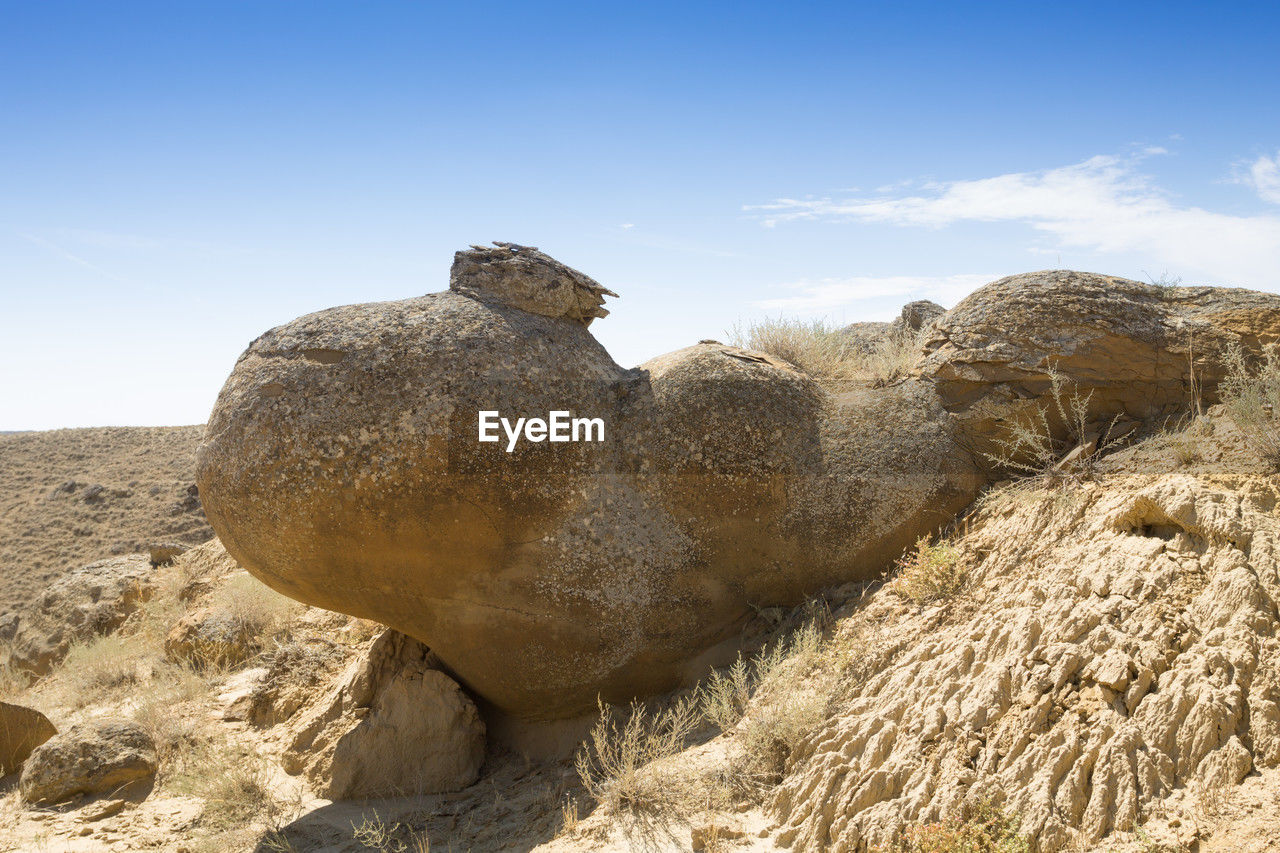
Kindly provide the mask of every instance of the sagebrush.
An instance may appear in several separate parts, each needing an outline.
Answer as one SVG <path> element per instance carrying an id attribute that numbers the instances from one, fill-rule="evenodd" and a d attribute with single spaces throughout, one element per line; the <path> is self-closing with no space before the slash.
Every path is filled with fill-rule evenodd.
<path id="1" fill-rule="evenodd" d="M 1280 358 L 1274 349 L 1268 350 L 1261 361 L 1251 366 L 1242 348 L 1234 344 L 1226 352 L 1227 375 L 1219 386 L 1219 393 L 1227 413 L 1253 451 L 1271 468 L 1280 468 L 1280 427 L 1276 420 L 1277 410 L 1280 406 Z"/>
<path id="2" fill-rule="evenodd" d="M 896 574 L 890 586 L 894 591 L 918 604 L 925 604 L 951 597 L 961 591 L 967 580 L 967 572 L 961 560 L 959 551 L 952 545 L 944 541 L 933 542 L 928 536 L 918 539 L 914 547 L 896 561 Z"/>

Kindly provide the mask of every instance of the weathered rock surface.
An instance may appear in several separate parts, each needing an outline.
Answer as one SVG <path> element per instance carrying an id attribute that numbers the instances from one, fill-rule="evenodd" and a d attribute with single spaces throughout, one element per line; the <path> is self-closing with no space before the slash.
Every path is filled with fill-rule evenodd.
<path id="1" fill-rule="evenodd" d="M 333 800 L 435 793 L 458 790 L 475 782 L 485 755 L 485 727 L 476 707 L 454 681 L 437 668 L 428 650 L 421 643 L 390 629 L 375 640 L 366 656 L 352 663 L 334 691 L 301 716 L 294 737 L 282 762 L 288 773 L 304 773 L 320 795 Z"/>
<path id="2" fill-rule="evenodd" d="M 1056 369 L 1068 382 L 1069 391 L 1090 396 L 1090 415 L 1100 418 L 1122 413 L 1140 420 L 1180 412 L 1192 403 L 1192 364 L 1204 403 L 1217 402 L 1216 387 L 1225 374 L 1223 353 L 1232 343 L 1257 356 L 1262 346 L 1280 341 L 1280 296 L 1247 290 L 1206 287 L 1161 287 L 1099 274 L 1057 270 L 1016 275 L 988 284 L 960 302 L 928 328 L 914 373 L 935 383 L 946 409 L 957 416 L 960 428 L 979 455 L 992 451 L 991 437 L 1001 435 L 1004 425 L 1044 403 L 1051 390 L 1050 370 Z"/>
<path id="3" fill-rule="evenodd" d="M 32 751 L 57 733 L 55 728 L 45 715 L 35 709 L 0 701 L 0 777 L 18 771 Z"/>
<path id="4" fill-rule="evenodd" d="M 38 804 L 62 802 L 76 795 L 113 791 L 151 778 L 157 770 L 157 756 L 154 742 L 142 727 L 128 719 L 103 719 L 75 726 L 51 738 L 33 751 L 25 763 L 19 785 L 23 799 Z"/>
<path id="5" fill-rule="evenodd" d="M 210 520 L 231 555 L 268 585 L 303 602 L 382 622 L 423 641 L 467 686 L 505 711 L 529 718 L 555 719 L 592 710 L 599 694 L 614 702 L 666 689 L 706 669 L 697 656 L 730 639 L 755 607 L 793 604 L 830 583 L 873 577 L 914 538 L 946 521 L 975 496 L 980 480 L 927 381 L 831 396 L 803 373 L 770 356 L 717 344 L 699 344 L 628 371 L 618 366 L 583 326 L 591 311 L 553 294 L 601 294 L 547 257 L 480 249 L 457 254 L 451 291 L 398 302 L 340 307 L 301 318 L 261 336 L 240 359 L 219 398 L 198 457 L 200 493 Z M 563 410 L 604 420 L 606 441 L 587 443 L 478 443 L 477 411 L 495 410 L 512 419 Z M 544 291 L 556 308 L 528 301 Z"/>
<path id="6" fill-rule="evenodd" d="M 860 851 L 891 842 L 905 824 L 930 822 L 959 813 L 961 804 L 992 798 L 1018 815 L 1035 851 L 1057 851 L 1095 843 L 1112 831 L 1128 831 L 1161 813 L 1164 798 L 1237 785 L 1252 770 L 1280 766 L 1280 525 L 1273 511 L 1280 498 L 1274 479 L 1248 475 L 1223 482 L 1177 474 L 1127 477 L 1078 487 L 1071 492 L 1017 493 L 982 510 L 955 545 L 968 566 L 972 587 L 959 598 L 931 608 L 908 607 L 887 588 L 872 595 L 841 625 L 840 647 L 852 650 L 828 721 L 793 754 L 776 802 L 783 827 L 776 840 L 797 850 Z"/>
<path id="7" fill-rule="evenodd" d="M 890 322 L 865 321 L 852 323 L 840 330 L 842 335 L 856 351 L 867 353 L 872 351 L 899 336 L 919 334 L 925 327 L 930 325 L 946 312 L 945 308 L 929 300 L 917 300 L 904 305 L 899 316 Z"/>
<path id="8" fill-rule="evenodd" d="M 36 675 L 45 675 L 65 656 L 72 643 L 115 630 L 151 594 L 154 583 L 154 569 L 147 555 L 138 554 L 104 560 L 67 572 L 44 591 L 31 608 L 22 614 L 12 646 L 10 660 L 16 667 Z"/>
<path id="9" fill-rule="evenodd" d="M 609 312 L 603 308 L 604 296 L 618 296 L 589 277 L 547 256 L 536 248 L 500 241 L 492 247 L 473 246 L 471 251 L 457 253 L 451 275 L 450 289 L 484 301 L 497 301 L 535 314 L 573 319 L 587 327 L 593 319 L 607 316 Z"/>

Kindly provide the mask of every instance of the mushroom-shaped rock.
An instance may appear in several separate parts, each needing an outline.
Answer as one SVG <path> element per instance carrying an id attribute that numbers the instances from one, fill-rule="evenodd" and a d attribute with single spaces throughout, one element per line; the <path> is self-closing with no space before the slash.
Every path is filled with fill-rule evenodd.
<path id="1" fill-rule="evenodd" d="M 533 249 L 501 247 L 458 253 L 450 291 L 396 302 L 336 308 L 303 317 L 263 335 L 242 355 L 218 400 L 198 455 L 198 483 L 208 517 L 231 555 L 268 585 L 309 604 L 377 620 L 424 642 L 463 684 L 501 709 L 525 718 L 556 719 L 591 710 L 599 696 L 614 702 L 672 687 L 699 670 L 699 657 L 734 637 L 753 607 L 795 604 L 825 585 L 874 577 L 908 542 L 943 523 L 974 496 L 980 483 L 975 467 L 953 439 L 951 419 L 926 381 L 833 396 L 791 366 L 763 354 L 717 344 L 699 344 L 627 371 L 616 364 L 585 328 L 604 289 Z M 513 423 L 558 411 L 601 424 L 578 441 L 552 441 L 530 430 L 514 440 L 480 441 L 480 412 L 495 412 Z"/>

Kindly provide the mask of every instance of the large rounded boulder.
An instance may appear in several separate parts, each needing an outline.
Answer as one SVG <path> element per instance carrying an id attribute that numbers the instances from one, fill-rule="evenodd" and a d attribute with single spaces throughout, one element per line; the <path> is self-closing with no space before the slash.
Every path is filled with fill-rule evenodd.
<path id="1" fill-rule="evenodd" d="M 981 482 L 930 382 L 831 395 L 795 368 L 770 356 L 717 344 L 700 344 L 629 370 L 618 366 L 588 330 L 608 290 L 530 247 L 500 244 L 457 253 L 448 292 L 395 302 L 340 307 L 299 318 L 258 338 L 241 357 L 219 397 L 198 456 L 198 482 L 206 513 L 230 554 L 271 587 L 309 604 L 379 621 L 422 641 L 466 687 L 503 710 L 528 719 L 561 719 L 593 708 L 598 695 L 612 702 L 669 688 L 698 672 L 757 607 L 793 604 L 831 583 L 872 578 L 914 538 L 944 523 L 973 497 Z M 604 440 L 551 442 L 535 431 L 512 442 L 500 427 L 496 441 L 480 441 L 480 412 L 544 420 L 557 411 L 600 422 Z"/>
<path id="2" fill-rule="evenodd" d="M 1153 285 L 1113 276 L 1066 270 L 1052 270 L 1010 276 L 983 286 L 926 327 L 914 373 L 935 385 L 947 411 L 953 413 L 968 445 L 980 459 L 998 449 L 995 441 L 1007 435 L 1009 424 L 1044 408 L 1055 431 L 1064 427 L 1052 399 L 1056 375 L 1059 396 L 1080 398 L 1089 417 L 1105 429 L 1106 420 L 1121 414 L 1141 421 L 1178 416 L 1196 403 L 1217 402 L 1217 386 L 1227 373 L 1227 349 L 1236 345 L 1249 357 L 1258 358 L 1265 347 L 1280 342 L 1280 296 L 1242 289 Z"/>

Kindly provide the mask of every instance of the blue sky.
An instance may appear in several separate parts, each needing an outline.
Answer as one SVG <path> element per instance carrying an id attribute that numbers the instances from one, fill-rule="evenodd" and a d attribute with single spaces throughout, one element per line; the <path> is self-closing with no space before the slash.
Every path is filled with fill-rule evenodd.
<path id="1" fill-rule="evenodd" d="M 1057 266 L 1280 291 L 1280 8 L 1273 4 L 1066 4 L 846 3 L 442 4 L 422 2 L 0 2 L 0 395 L 0 429 L 203 422 L 238 353 L 264 329 L 333 304 L 401 298 L 444 289 L 453 251 L 473 242 L 507 240 L 539 246 L 623 295 L 592 330 L 626 366 L 707 337 L 722 338 L 733 323 L 780 313 L 842 321 L 889 318 L 905 300 L 927 296 L 949 306 L 981 283 L 1011 273 Z"/>

